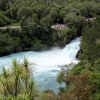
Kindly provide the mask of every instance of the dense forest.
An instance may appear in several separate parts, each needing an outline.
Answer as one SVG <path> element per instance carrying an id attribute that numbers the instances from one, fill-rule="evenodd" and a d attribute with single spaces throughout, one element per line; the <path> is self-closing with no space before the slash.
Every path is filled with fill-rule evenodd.
<path id="1" fill-rule="evenodd" d="M 69 43 L 71 39 L 75 38 L 76 36 L 80 36 L 83 28 L 85 26 L 89 23 L 88 20 L 88 18 L 95 18 L 97 14 L 98 16 L 100 13 L 100 6 L 99 1 L 95 0 L 90 2 L 90 1 L 85 0 L 81 1 L 77 0 L 78 1 L 70 0 L 55 0 L 57 1 L 49 0 L 15 0 L 0 0 L 0 25 L 1 27 L 5 26 L 7 27 L 8 25 L 8 28 L 4 29 L 0 28 L 0 37 L 0 56 L 3 56 L 8 54 L 17 52 L 22 51 L 34 50 L 37 51 L 49 49 L 51 47 L 56 46 L 60 45 L 59 46 L 63 47 L 67 44 L 65 43 Z M 57 29 L 52 29 L 51 26 L 59 23 L 62 24 L 64 24 L 68 26 L 68 28 L 63 30 Z M 21 26 L 21 28 L 11 29 L 10 26 Z"/>
<path id="2" fill-rule="evenodd" d="M 75 37 L 80 36 L 81 40 L 80 50 L 78 56 L 77 56 L 80 62 L 74 66 L 71 70 L 68 70 L 71 65 L 62 66 L 61 70 L 57 77 L 57 82 L 60 83 L 65 82 L 66 86 L 62 88 L 61 86 L 59 89 L 59 93 L 55 94 L 52 90 L 46 90 L 41 93 L 37 90 L 32 73 L 34 73 L 30 67 L 32 64 L 28 62 L 27 58 L 24 58 L 23 63 L 19 63 L 16 59 L 13 59 L 11 69 L 9 70 L 2 68 L 0 76 L 0 100 L 100 100 L 100 65 L 100 8 L 100 0 L 0 0 L 0 56 L 3 56 L 12 53 L 23 51 L 34 50 L 39 51 L 48 49 L 54 46 L 59 46 L 64 47 L 68 43 Z M 62 24 L 67 25 L 68 28 L 64 29 L 59 29 L 51 28 L 51 25 Z M 9 28 L 12 26 L 20 26 L 20 28 Z M 4 29 L 1 27 L 6 27 Z"/>

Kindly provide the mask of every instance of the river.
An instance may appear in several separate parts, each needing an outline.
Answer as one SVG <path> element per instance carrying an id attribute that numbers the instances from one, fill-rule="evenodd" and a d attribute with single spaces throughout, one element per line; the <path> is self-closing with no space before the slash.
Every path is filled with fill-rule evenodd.
<path id="1" fill-rule="evenodd" d="M 76 55 L 79 49 L 80 49 L 79 44 L 80 46 L 80 39 L 81 38 L 77 37 L 68 44 L 67 43 L 66 47 L 62 49 L 58 47 L 52 48 L 52 49 L 48 51 L 38 52 L 31 51 L 16 53 L 6 56 L 0 57 L 0 67 L 1 69 L 3 65 L 4 66 L 8 69 L 11 64 L 12 59 L 15 58 L 19 61 L 22 62 L 25 55 L 30 62 L 34 62 L 35 64 L 35 71 L 34 76 L 37 84 L 40 91 L 47 89 L 52 89 L 56 94 L 58 91 L 58 89 L 60 85 L 56 82 L 56 77 L 57 75 L 60 71 L 62 65 L 70 64 L 71 63 L 75 63 L 75 64 L 79 62 L 79 61 L 80 60 L 76 59 Z"/>

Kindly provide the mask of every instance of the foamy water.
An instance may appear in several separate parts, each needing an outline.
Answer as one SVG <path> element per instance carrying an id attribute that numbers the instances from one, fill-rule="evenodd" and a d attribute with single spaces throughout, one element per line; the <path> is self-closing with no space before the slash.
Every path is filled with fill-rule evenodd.
<path id="1" fill-rule="evenodd" d="M 58 91 L 58 87 L 60 86 L 56 81 L 56 77 L 57 75 L 60 71 L 62 65 L 68 64 L 72 63 L 72 62 L 76 64 L 77 63 L 79 62 L 75 57 L 77 53 L 80 48 L 79 46 L 80 42 L 80 38 L 77 38 L 73 40 L 72 39 L 71 43 L 68 44 L 64 49 L 58 48 L 57 47 L 52 49 L 48 51 L 40 52 L 36 52 L 32 51 L 24 52 L 17 53 L 2 57 L 0 57 L 0 67 L 4 66 L 8 69 L 11 64 L 12 59 L 15 58 L 19 61 L 22 62 L 25 55 L 30 62 L 34 62 L 36 65 L 34 66 L 36 70 L 35 69 L 35 73 L 34 76 L 38 85 L 40 89 L 41 90 L 50 89 L 54 90 L 55 93 L 59 92 Z"/>

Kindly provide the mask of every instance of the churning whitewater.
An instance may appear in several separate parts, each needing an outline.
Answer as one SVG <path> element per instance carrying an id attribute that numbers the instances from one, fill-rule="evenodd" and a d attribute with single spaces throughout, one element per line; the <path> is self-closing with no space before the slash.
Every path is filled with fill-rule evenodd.
<path id="1" fill-rule="evenodd" d="M 79 62 L 76 58 L 76 55 L 79 49 L 80 49 L 79 44 L 80 46 L 80 38 L 78 37 L 73 40 L 67 45 L 66 46 L 64 49 L 58 48 L 56 47 L 51 50 L 42 52 L 36 52 L 32 51 L 24 52 L 17 53 L 2 57 L 0 57 L 0 67 L 2 68 L 4 65 L 6 68 L 10 68 L 8 67 L 11 66 L 12 59 L 15 58 L 19 61 L 22 62 L 23 60 L 24 56 L 30 61 L 28 62 L 35 63 L 35 73 L 34 75 L 36 82 L 38 85 L 39 90 L 52 89 L 56 94 L 58 91 L 58 89 L 60 85 L 56 82 L 56 77 L 57 75 L 60 71 L 62 65 L 64 65 L 72 63 L 72 62 L 75 63 L 75 64 Z"/>

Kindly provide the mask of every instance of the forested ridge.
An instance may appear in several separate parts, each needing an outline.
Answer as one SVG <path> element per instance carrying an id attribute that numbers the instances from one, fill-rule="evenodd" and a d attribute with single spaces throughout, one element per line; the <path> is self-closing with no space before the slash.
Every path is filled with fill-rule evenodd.
<path id="1" fill-rule="evenodd" d="M 80 36 L 82 31 L 83 27 L 87 25 L 88 23 L 87 19 L 90 18 L 95 18 L 97 14 L 98 16 L 100 13 L 100 5 L 98 0 L 87 1 L 85 0 L 81 1 L 77 0 L 78 1 L 68 0 L 58 0 L 54 1 L 50 0 L 21 0 L 23 1 L 15 0 L 1 0 L 0 3 L 0 25 L 1 27 L 6 26 L 21 26 L 21 29 L 15 28 L 17 29 L 12 29 L 8 28 L 3 30 L 3 29 L 0 28 L 0 37 L 0 56 L 3 56 L 8 54 L 17 52 L 22 51 L 34 50 L 36 51 L 45 50 L 51 47 L 55 46 L 59 46 L 64 47 L 68 42 L 69 44 L 70 40 L 78 36 Z M 52 29 L 51 26 L 56 24 L 64 24 L 68 26 L 69 28 L 63 30 L 57 29 Z"/>
<path id="2" fill-rule="evenodd" d="M 62 88 L 62 87 L 59 88 L 59 92 L 60 93 L 56 94 L 51 90 L 46 90 L 41 93 L 38 92 L 35 84 L 34 79 L 31 75 L 32 71 L 33 70 L 29 68 L 32 64 L 28 62 L 28 61 L 25 57 L 22 64 L 15 59 L 13 59 L 11 69 L 7 70 L 3 68 L 0 75 L 0 92 L 1 96 L 0 100 L 100 100 L 100 45 L 100 0 L 0 0 L 0 27 L 15 26 L 21 26 L 21 29 L 16 29 L 18 28 L 13 29 L 9 28 L 5 29 L 0 29 L 0 56 L 3 56 L 8 54 L 22 51 L 35 50 L 37 51 L 49 49 L 51 47 L 55 46 L 59 46 L 63 47 L 68 43 L 74 38 L 81 35 L 81 39 L 80 50 L 78 55 L 78 59 L 80 59 L 80 62 L 74 66 L 70 71 L 69 68 L 73 64 L 62 66 L 61 71 L 58 75 L 57 78 L 57 82 L 60 83 L 65 82 L 66 86 Z M 50 27 L 53 25 L 57 25 L 55 24 L 63 24 L 68 26 L 68 28 L 66 29 L 61 30 L 60 28 L 55 29 Z"/>

